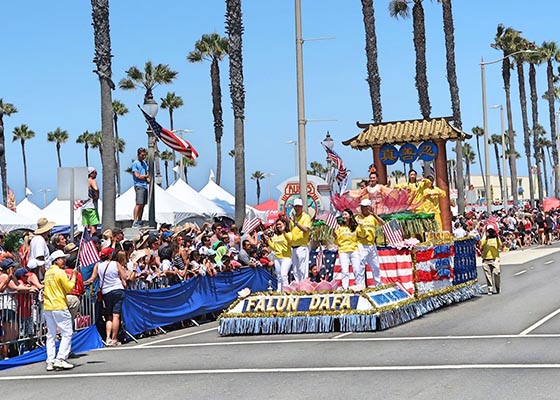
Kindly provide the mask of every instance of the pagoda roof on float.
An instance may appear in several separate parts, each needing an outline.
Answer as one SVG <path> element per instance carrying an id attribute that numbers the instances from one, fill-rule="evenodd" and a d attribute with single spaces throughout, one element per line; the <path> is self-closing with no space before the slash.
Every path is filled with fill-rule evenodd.
<path id="1" fill-rule="evenodd" d="M 449 123 L 454 119 L 451 117 L 438 117 L 440 118 L 409 120 L 378 123 L 363 123 L 357 122 L 357 126 L 363 130 L 355 137 L 342 142 L 345 145 L 360 150 L 371 148 L 378 145 L 391 144 L 418 143 L 426 141 L 431 141 L 439 139 L 448 140 L 461 140 L 472 137 L 472 136 L 458 129 Z"/>

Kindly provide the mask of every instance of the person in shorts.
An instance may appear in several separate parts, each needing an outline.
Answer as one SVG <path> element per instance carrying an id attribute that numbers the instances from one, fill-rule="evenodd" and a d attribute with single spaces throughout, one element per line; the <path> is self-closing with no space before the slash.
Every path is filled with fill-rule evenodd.
<path id="1" fill-rule="evenodd" d="M 91 235 L 95 234 L 97 230 L 97 226 L 100 224 L 100 220 L 98 211 L 99 189 L 96 179 L 97 175 L 97 170 L 93 167 L 88 167 L 88 199 L 82 204 L 82 224 L 84 228 L 89 230 Z"/>
<path id="2" fill-rule="evenodd" d="M 148 166 L 145 160 L 147 155 L 147 152 L 145 148 L 139 148 L 137 151 L 137 160 L 133 162 L 132 166 L 133 182 L 136 195 L 136 199 L 133 214 L 133 227 L 138 227 L 142 226 L 142 218 L 144 207 L 147 203 L 148 195 L 148 187 L 149 181 Z"/>

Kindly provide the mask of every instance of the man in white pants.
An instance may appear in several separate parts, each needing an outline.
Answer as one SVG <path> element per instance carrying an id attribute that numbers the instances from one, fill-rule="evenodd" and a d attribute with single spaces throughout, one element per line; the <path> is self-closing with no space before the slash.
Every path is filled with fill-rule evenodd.
<path id="1" fill-rule="evenodd" d="M 292 269 L 296 282 L 300 282 L 308 277 L 309 267 L 309 234 L 312 224 L 311 216 L 303 211 L 303 200 L 297 197 L 293 202 L 294 209 L 295 211 L 291 218 L 291 228 L 292 240 L 291 244 L 292 248 Z"/>
<path id="2" fill-rule="evenodd" d="M 73 331 L 72 320 L 66 301 L 66 294 L 74 288 L 78 271 L 74 269 L 72 276 L 70 280 L 64 271 L 65 261 L 68 256 L 62 250 L 58 250 L 52 253 L 50 258 L 52 262 L 51 268 L 46 272 L 44 280 L 44 314 L 47 327 L 47 341 L 46 345 L 47 349 L 47 371 L 72 369 L 74 366 L 66 361 L 70 353 L 72 335 Z M 61 342 L 57 355 L 56 352 L 55 341 L 57 329 L 61 332 Z"/>
<path id="3" fill-rule="evenodd" d="M 376 235 L 376 227 L 384 222 L 381 218 L 372 212 L 371 207 L 371 200 L 367 199 L 363 199 L 360 204 L 361 208 L 361 214 L 356 217 L 358 224 L 356 231 L 356 235 L 358 240 L 358 245 L 362 268 L 364 268 L 367 263 L 369 265 L 373 273 L 374 281 L 374 285 L 378 286 L 381 282 L 379 263 L 379 259 L 375 243 Z"/>

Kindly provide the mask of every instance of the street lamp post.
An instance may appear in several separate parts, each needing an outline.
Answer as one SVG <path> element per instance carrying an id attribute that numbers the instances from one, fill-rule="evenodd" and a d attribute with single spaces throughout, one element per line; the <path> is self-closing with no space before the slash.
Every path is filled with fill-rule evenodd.
<path id="1" fill-rule="evenodd" d="M 285 143 L 289 144 L 293 144 L 294 146 L 294 175 L 297 176 L 298 174 L 298 145 L 297 147 L 298 142 L 295 140 L 290 140 Z"/>
<path id="2" fill-rule="evenodd" d="M 183 159 L 183 155 L 180 155 L 179 166 L 179 178 L 185 181 L 185 175 Z M 180 134 L 180 138 L 183 139 L 183 133 L 190 133 L 194 131 L 187 129 L 180 129 L 178 130 L 172 130 L 173 133 L 178 133 Z M 174 168 L 176 167 L 174 164 Z"/>
<path id="3" fill-rule="evenodd" d="M 490 175 L 489 171 L 490 165 L 489 159 L 488 128 L 486 92 L 485 66 L 503 61 L 505 59 L 512 56 L 523 53 L 533 53 L 533 50 L 520 50 L 494 61 L 486 62 L 481 58 L 480 66 L 481 72 L 482 99 L 483 115 L 484 140 L 485 158 L 485 194 L 487 205 L 487 211 L 490 215 L 492 211 L 492 199 L 489 198 L 490 194 Z"/>
<path id="4" fill-rule="evenodd" d="M 268 195 L 268 199 L 271 199 L 271 184 L 270 180 L 271 176 L 276 175 L 273 173 L 266 173 L 265 176 L 267 177 Z"/>
<path id="5" fill-rule="evenodd" d="M 334 141 L 331 137 L 329 131 L 327 131 L 326 136 L 321 143 L 324 147 L 330 150 L 334 149 Z M 330 175 L 332 167 L 332 163 L 331 159 L 327 156 L 326 160 L 327 174 L 329 187 L 330 187 L 332 192 L 332 181 L 333 183 L 332 176 L 330 176 Z"/>
<path id="6" fill-rule="evenodd" d="M 502 171 L 503 188 L 502 199 L 504 212 L 507 208 L 508 197 L 507 184 L 507 174 L 506 151 L 505 137 L 504 114 L 504 110 L 502 105 L 496 105 L 489 108 L 494 109 L 499 109 L 500 111 L 501 140 L 502 150 L 502 155 L 503 173 Z"/>
<path id="7" fill-rule="evenodd" d="M 148 124 L 147 134 L 148 136 L 148 162 L 149 188 L 148 192 L 149 196 L 148 203 L 148 222 L 149 226 L 154 228 L 157 227 L 155 216 L 155 184 L 156 186 L 154 168 L 155 154 L 156 138 L 154 133 Z M 144 97 L 143 110 L 149 115 L 155 118 L 158 112 L 158 105 L 153 98 L 151 92 Z"/>

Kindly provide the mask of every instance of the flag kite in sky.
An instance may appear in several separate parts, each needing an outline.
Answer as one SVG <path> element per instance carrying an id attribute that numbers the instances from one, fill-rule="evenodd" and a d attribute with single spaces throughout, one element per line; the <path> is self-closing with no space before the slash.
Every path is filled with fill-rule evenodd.
<path id="1" fill-rule="evenodd" d="M 169 147 L 183 156 L 190 159 L 195 159 L 198 157 L 198 153 L 191 144 L 187 141 L 181 138 L 177 137 L 174 133 L 169 130 L 162 127 L 155 119 L 148 114 L 138 105 L 144 116 L 148 124 L 153 131 L 156 137 Z"/>

